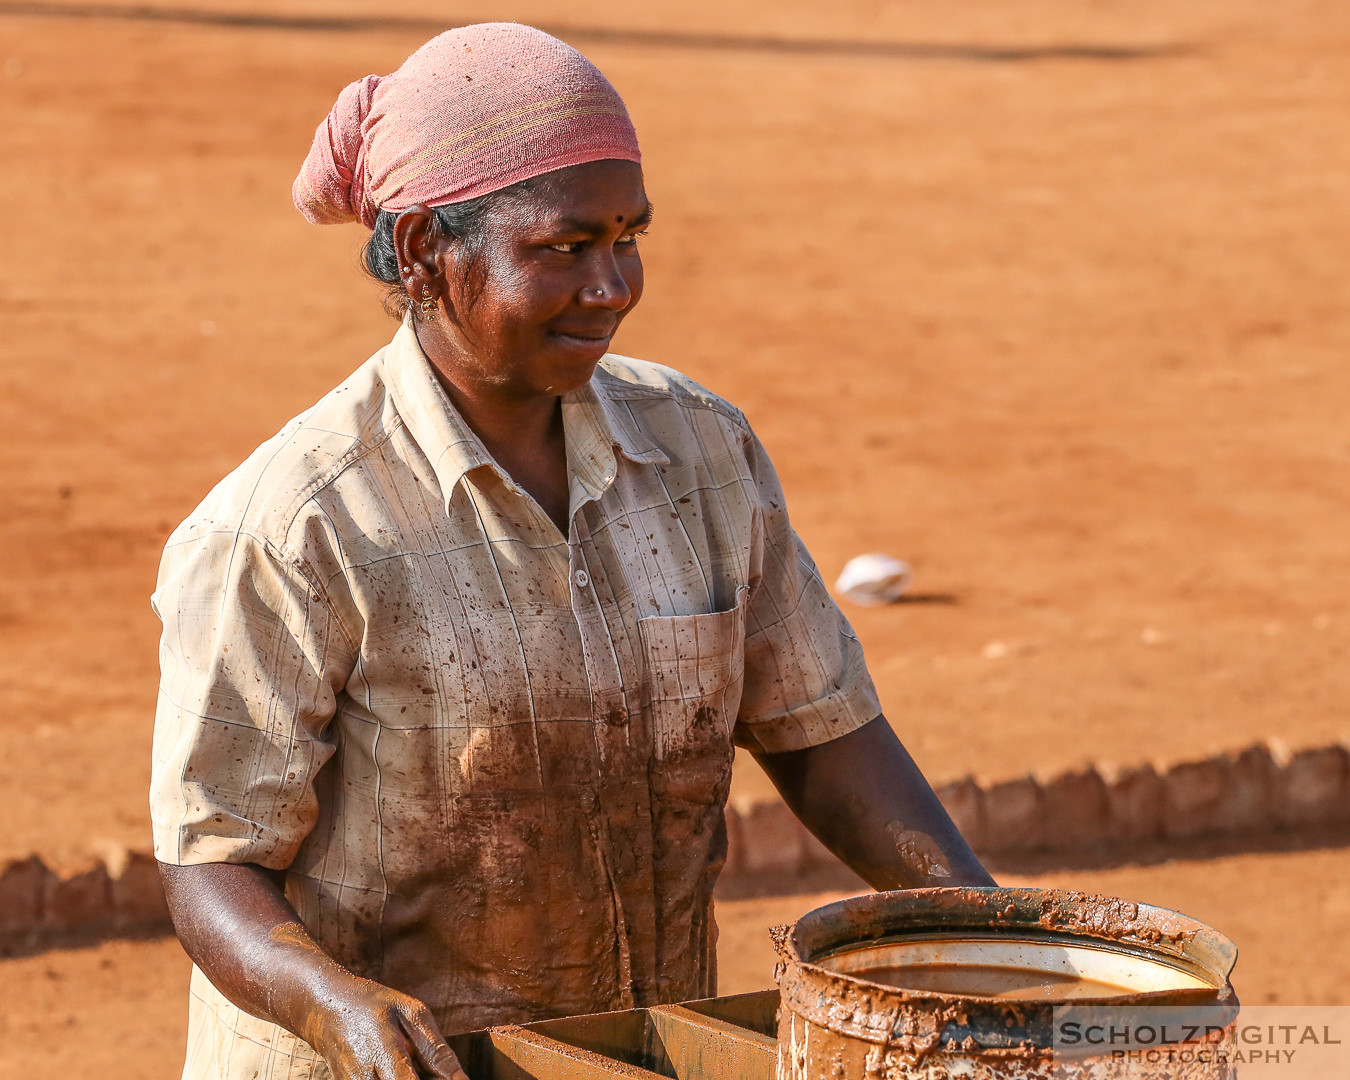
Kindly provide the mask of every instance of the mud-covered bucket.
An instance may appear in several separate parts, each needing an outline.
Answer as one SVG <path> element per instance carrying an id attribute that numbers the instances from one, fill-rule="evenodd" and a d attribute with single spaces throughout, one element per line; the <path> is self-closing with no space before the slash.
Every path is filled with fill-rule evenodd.
<path id="1" fill-rule="evenodd" d="M 1223 1042 L 1237 1014 L 1237 1002 L 1228 980 L 1237 948 L 1219 932 L 1176 912 L 1119 899 L 1059 890 L 948 888 L 872 894 L 833 903 L 808 913 L 781 936 L 778 1080 L 992 1080 L 996 1078 L 1179 1077 L 1209 1080 L 1228 1076 L 1217 1055 L 1193 1051 Z M 1129 1058 L 1127 1049 L 1083 1034 L 1144 1031 L 1140 1018 L 1160 1015 L 1171 1022 L 1153 1026 L 1150 1054 Z M 1159 1057 L 1157 1042 L 1174 1047 L 1173 1053 Z M 1193 1048 L 1189 1055 L 1174 1052 L 1180 1043 Z"/>

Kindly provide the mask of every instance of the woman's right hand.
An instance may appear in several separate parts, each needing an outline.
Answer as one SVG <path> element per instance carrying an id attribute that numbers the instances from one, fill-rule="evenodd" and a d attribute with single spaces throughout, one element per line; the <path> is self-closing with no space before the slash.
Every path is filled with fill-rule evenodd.
<path id="1" fill-rule="evenodd" d="M 282 893 L 276 873 L 252 864 L 208 863 L 188 866 L 160 865 L 166 898 L 180 939 L 192 959 L 222 993 L 245 1011 L 276 1023 L 307 1041 L 326 1061 L 335 1080 L 469 1080 L 425 1004 L 411 996 L 359 976 L 337 963 L 313 940 Z"/>
<path id="2" fill-rule="evenodd" d="M 469 1080 L 454 1053 L 446 1043 L 428 1007 L 416 998 L 342 970 L 313 990 L 313 1010 L 299 1034 L 325 1059 L 335 1080 L 416 1080 L 427 1077 L 437 1080 Z"/>

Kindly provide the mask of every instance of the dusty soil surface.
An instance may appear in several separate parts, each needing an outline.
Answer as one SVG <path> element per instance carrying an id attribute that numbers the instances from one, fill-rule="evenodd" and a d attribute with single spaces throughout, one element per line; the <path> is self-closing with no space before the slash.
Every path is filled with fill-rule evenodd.
<path id="1" fill-rule="evenodd" d="M 85 948 L 52 951 L 24 958 L 0 960 L 0 1076 L 17 1078 L 45 1075 L 95 1076 L 113 1080 L 169 1080 L 182 1072 L 187 1016 L 187 983 L 191 965 L 175 938 L 146 941 L 112 941 Z"/>
<path id="2" fill-rule="evenodd" d="M 189 963 L 175 941 L 163 939 L 150 942 L 119 942 L 0 961 L 0 1077 L 80 1075 L 109 1080 L 168 1080 L 181 1070 Z M 1340 945 L 1350 912 L 1350 870 L 1342 853 L 1325 851 L 1291 855 L 1256 855 L 1108 871 L 1041 876 L 1018 883 L 1082 889 L 1134 898 L 1180 909 L 1223 930 L 1237 941 L 1242 953 L 1234 980 L 1242 1000 L 1252 1003 L 1350 1004 L 1350 957 Z M 721 992 L 733 993 L 769 987 L 774 958 L 766 929 L 843 895 L 832 893 L 719 903 Z"/>
<path id="3" fill-rule="evenodd" d="M 1350 316 L 1343 279 L 1350 234 L 1350 7 L 1330 0 L 969 3 L 588 4 L 538 1 L 481 5 L 456 17 L 516 17 L 566 27 L 622 89 L 640 128 L 658 221 L 647 246 L 648 294 L 619 347 L 684 369 L 744 406 L 778 462 L 797 524 L 829 580 L 853 553 L 883 549 L 914 563 L 916 603 L 853 613 L 890 718 L 933 777 L 1057 768 L 1086 759 L 1181 758 L 1274 735 L 1302 744 L 1344 735 L 1350 588 L 1346 558 Z M 0 275 L 0 491 L 0 754 L 5 853 L 143 843 L 158 626 L 147 604 L 162 539 L 219 477 L 386 340 L 393 329 L 353 265 L 359 230 L 308 227 L 289 205 L 288 186 L 316 124 L 344 82 L 397 65 L 431 27 L 342 30 L 19 16 L 0 11 L 0 190 L 8 210 Z M 268 4 L 271 15 L 388 14 L 365 0 Z M 765 787 L 751 768 L 737 779 L 742 795 Z M 407 3 L 399 18 L 432 16 L 434 4 Z M 220 0 L 217 11 L 259 10 L 241 0 Z"/>
<path id="4" fill-rule="evenodd" d="M 1214 0 L 914 2 L 587 4 L 584 18 L 557 0 L 457 8 L 456 18 L 512 17 L 565 28 L 625 93 L 640 130 L 658 220 L 646 248 L 648 292 L 619 347 L 683 369 L 744 406 L 777 461 L 797 524 L 829 580 L 853 553 L 883 549 L 914 563 L 916 602 L 853 615 L 892 722 L 933 777 L 1056 769 L 1086 759 L 1181 759 L 1275 735 L 1300 745 L 1346 734 L 1350 412 L 1345 254 L 1350 248 L 1350 7 L 1332 0 Z M 289 205 L 288 186 L 317 122 L 346 81 L 395 66 L 431 27 L 322 28 L 303 16 L 388 14 L 369 0 L 219 0 L 211 10 L 303 17 L 292 27 L 0 16 L 0 197 L 8 208 L 0 264 L 0 491 L 0 813 L 0 854 L 143 844 L 157 626 L 147 604 L 162 539 L 221 475 L 385 341 L 393 329 L 353 266 L 359 231 L 308 227 Z M 71 1071 L 113 1079 L 175 1075 L 180 1060 L 186 962 L 174 942 L 105 944 L 0 963 L 0 1075 Z M 1339 935 L 1350 909 L 1344 854 L 1320 851 L 1067 875 L 1052 880 L 1176 905 L 1231 932 L 1245 950 L 1237 981 L 1249 1000 L 1346 1002 L 1350 976 Z M 771 964 L 764 930 L 821 899 L 797 897 L 722 905 L 724 991 L 764 986 Z M 400 3 L 398 18 L 432 17 L 441 5 Z M 737 777 L 741 795 L 764 789 L 751 767 Z"/>

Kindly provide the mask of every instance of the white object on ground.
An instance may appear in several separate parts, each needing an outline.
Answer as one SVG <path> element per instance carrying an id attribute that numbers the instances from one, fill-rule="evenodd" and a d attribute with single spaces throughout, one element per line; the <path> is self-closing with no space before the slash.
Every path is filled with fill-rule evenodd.
<path id="1" fill-rule="evenodd" d="M 844 567 L 836 583 L 836 589 L 841 595 L 857 604 L 868 606 L 879 606 L 896 602 L 909 587 L 911 572 L 907 563 L 882 553 L 870 553 L 854 557 Z"/>

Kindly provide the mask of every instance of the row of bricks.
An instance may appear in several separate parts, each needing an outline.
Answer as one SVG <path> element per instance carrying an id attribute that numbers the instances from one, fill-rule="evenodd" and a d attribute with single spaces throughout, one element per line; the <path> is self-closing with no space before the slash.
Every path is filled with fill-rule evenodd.
<path id="1" fill-rule="evenodd" d="M 0 866 L 0 942 L 20 940 L 39 934 L 98 933 L 114 934 L 166 928 L 170 921 L 155 859 L 146 852 L 124 852 L 108 861 L 96 860 L 65 873 L 54 872 L 36 855 Z"/>
<path id="2" fill-rule="evenodd" d="M 1313 828 L 1350 822 L 1350 751 L 1340 743 L 1288 752 L 1277 746 L 1261 744 L 1242 750 L 1160 768 L 1145 765 L 1122 769 L 1084 768 L 1043 780 L 1030 776 L 983 784 L 971 777 L 938 786 L 937 794 L 966 838 L 981 856 L 1068 851 L 1214 836 Z M 833 863 L 835 858 L 804 829 L 783 803 L 774 801 L 727 808 L 729 875 L 805 870 Z"/>
<path id="3" fill-rule="evenodd" d="M 939 786 L 936 792 L 976 852 L 987 855 L 1069 850 L 1204 836 L 1318 827 L 1350 822 L 1350 751 L 1337 744 L 1288 753 L 1265 745 L 1160 769 L 1148 765 L 1119 770 L 1088 768 L 1041 780 L 1031 776 L 985 784 L 969 778 Z M 102 861 L 59 875 L 35 855 L 0 866 L 0 941 L 73 932 L 119 933 L 167 927 L 169 919 L 153 856 L 131 851 L 108 863 Z M 834 857 L 802 826 L 781 801 L 727 807 L 728 875 L 798 872 L 835 863 Z"/>

